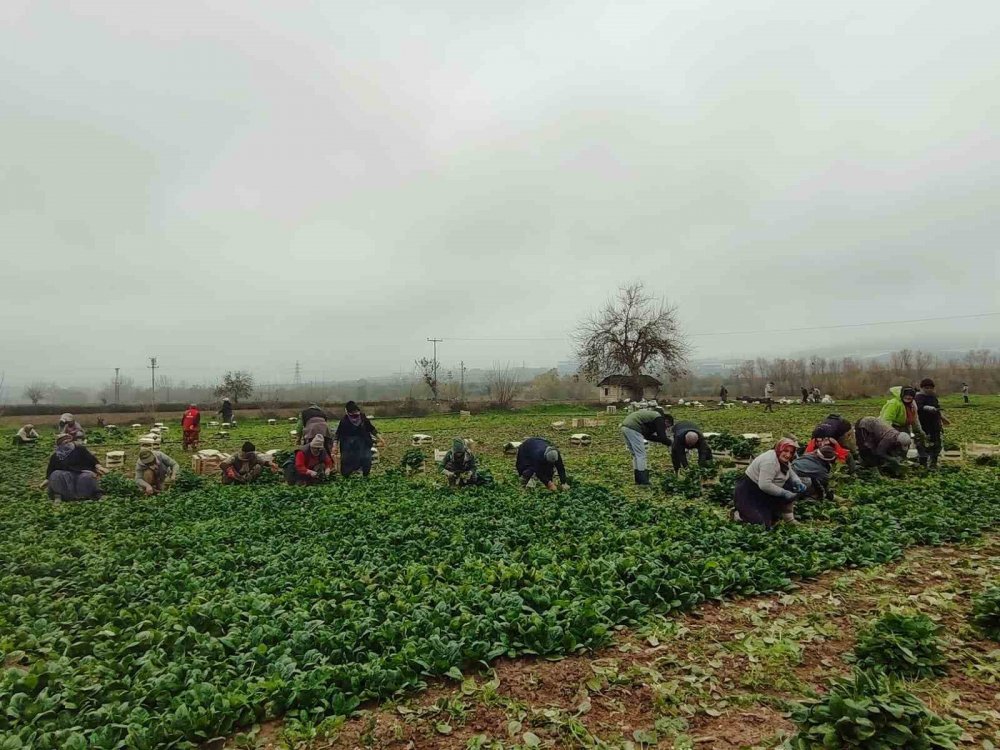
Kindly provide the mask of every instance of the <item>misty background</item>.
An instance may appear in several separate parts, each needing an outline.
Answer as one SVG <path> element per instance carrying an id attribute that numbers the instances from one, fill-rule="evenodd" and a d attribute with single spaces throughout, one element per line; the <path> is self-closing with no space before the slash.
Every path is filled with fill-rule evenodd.
<path id="1" fill-rule="evenodd" d="M 8 0 L 0 6 L 0 266 L 0 366 L 11 401 L 32 381 L 91 387 L 110 381 L 115 367 L 138 384 L 147 382 L 150 355 L 172 383 L 215 383 L 226 370 L 247 370 L 263 383 L 305 382 L 412 376 L 414 359 L 431 356 L 430 336 L 438 338 L 441 369 L 484 368 L 499 360 L 542 371 L 572 359 L 571 331 L 621 284 L 636 279 L 677 306 L 699 366 L 759 357 L 874 356 L 907 347 L 956 356 L 969 349 L 1000 349 L 999 283 L 1000 134 L 1000 4 L 993 2 L 590 2 L 425 3 L 177 2 L 166 4 Z"/>

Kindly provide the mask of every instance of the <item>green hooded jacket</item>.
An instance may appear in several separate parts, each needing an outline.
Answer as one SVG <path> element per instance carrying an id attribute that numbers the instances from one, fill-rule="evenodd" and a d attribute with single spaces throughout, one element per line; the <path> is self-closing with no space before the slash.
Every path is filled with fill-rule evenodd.
<path id="1" fill-rule="evenodd" d="M 912 425 L 907 426 L 906 406 L 901 398 L 902 385 L 890 388 L 891 397 L 882 408 L 879 418 L 890 424 L 898 430 L 913 434 L 922 433 L 919 421 L 915 415 Z"/>

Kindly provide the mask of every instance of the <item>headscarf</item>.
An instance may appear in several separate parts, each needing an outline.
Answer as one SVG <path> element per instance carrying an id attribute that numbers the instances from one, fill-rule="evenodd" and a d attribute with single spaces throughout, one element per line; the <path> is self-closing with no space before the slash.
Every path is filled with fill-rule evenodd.
<path id="1" fill-rule="evenodd" d="M 911 437 L 909 433 L 901 431 L 897 436 L 897 441 L 900 447 L 904 450 L 908 450 L 910 446 L 911 442 Z"/>
<path id="2" fill-rule="evenodd" d="M 57 436 L 56 440 L 55 455 L 58 460 L 62 461 L 66 459 L 76 446 L 72 435 L 64 433 Z"/>
<path id="3" fill-rule="evenodd" d="M 798 449 L 798 444 L 796 440 L 787 437 L 783 437 L 778 440 L 774 447 L 774 450 L 780 463 L 787 465 L 787 462 L 782 461 L 781 454 L 783 448 L 790 446 L 793 450 L 793 458 L 794 456 L 794 451 Z"/>
<path id="4" fill-rule="evenodd" d="M 700 437 L 697 432 L 691 430 L 686 433 L 684 437 L 684 443 L 687 448 L 693 448 L 697 446 L 700 440 Z"/>
<path id="5" fill-rule="evenodd" d="M 454 438 L 452 445 L 452 450 L 453 454 L 463 454 L 466 450 L 466 445 L 464 441 L 460 438 Z"/>
<path id="6" fill-rule="evenodd" d="M 546 449 L 544 453 L 544 458 L 548 463 L 553 464 L 557 462 L 559 458 L 559 451 L 555 446 L 549 445 Z"/>
<path id="7" fill-rule="evenodd" d="M 325 440 L 323 435 L 317 433 L 312 439 L 309 444 L 310 448 L 317 449 L 323 449 L 325 446 Z"/>
<path id="8" fill-rule="evenodd" d="M 359 411 L 358 413 L 348 413 L 347 415 L 348 419 L 352 425 L 356 427 L 360 425 L 362 421 L 362 415 Z"/>
<path id="9" fill-rule="evenodd" d="M 75 421 L 74 416 L 70 413 L 63 413 L 60 417 L 60 422 L 66 423 L 70 423 Z"/>

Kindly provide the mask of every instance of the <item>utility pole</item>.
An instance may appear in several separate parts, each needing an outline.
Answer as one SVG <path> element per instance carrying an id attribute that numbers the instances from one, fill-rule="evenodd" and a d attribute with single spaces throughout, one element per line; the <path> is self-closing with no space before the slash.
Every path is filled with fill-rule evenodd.
<path id="1" fill-rule="evenodd" d="M 464 379 L 466 368 L 463 360 L 460 363 L 460 400 L 464 401 Z"/>
<path id="2" fill-rule="evenodd" d="M 301 379 L 301 371 L 300 362 L 297 360 L 295 364 L 294 377 L 294 383 L 297 385 L 301 385 L 302 380 Z"/>
<path id="3" fill-rule="evenodd" d="M 435 338 L 428 338 L 428 342 L 433 342 L 433 375 L 435 398 L 437 398 L 438 372 L 437 343 L 443 342 L 443 339 Z"/>
<path id="4" fill-rule="evenodd" d="M 114 389 L 114 402 L 116 405 L 119 404 L 120 387 L 120 378 L 119 376 L 120 368 L 116 366 L 115 370 Z"/>
<path id="5" fill-rule="evenodd" d="M 151 395 L 152 409 L 154 420 L 155 420 L 156 405 L 155 390 L 155 371 L 158 366 L 156 357 L 150 357 L 150 364 L 148 367 L 151 371 Z"/>

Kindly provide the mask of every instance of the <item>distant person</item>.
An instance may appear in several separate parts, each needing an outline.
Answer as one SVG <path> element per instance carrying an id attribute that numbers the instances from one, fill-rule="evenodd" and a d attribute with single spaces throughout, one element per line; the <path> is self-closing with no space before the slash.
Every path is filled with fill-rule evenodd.
<path id="1" fill-rule="evenodd" d="M 200 437 L 200 423 L 201 415 L 196 404 L 192 403 L 184 413 L 181 420 L 182 434 L 182 448 L 184 451 L 191 450 L 197 450 Z"/>
<path id="2" fill-rule="evenodd" d="M 272 471 L 276 470 L 272 464 L 269 456 L 257 452 L 255 445 L 247 440 L 242 446 L 240 451 L 221 463 L 220 467 L 222 474 L 221 480 L 223 485 L 234 484 L 246 484 L 251 483 L 259 477 L 265 470 Z"/>
<path id="3" fill-rule="evenodd" d="M 55 450 L 50 458 L 46 472 L 48 496 L 52 500 L 100 499 L 99 475 L 104 472 L 97 459 L 85 446 L 76 444 L 72 433 L 62 433 L 57 437 Z"/>
<path id="4" fill-rule="evenodd" d="M 162 492 L 176 479 L 179 471 L 179 464 L 167 454 L 148 448 L 142 448 L 139 452 L 135 470 L 135 482 L 144 493 L 148 496 Z"/>
<path id="5" fill-rule="evenodd" d="M 808 451 L 792 461 L 792 468 L 807 487 L 808 496 L 818 499 L 834 500 L 834 494 L 829 485 L 832 467 L 837 460 L 837 453 L 831 445 L 824 445 L 813 451 Z"/>
<path id="6" fill-rule="evenodd" d="M 60 417 L 58 424 L 57 431 L 60 434 L 69 434 L 73 436 L 74 441 L 83 441 L 85 438 L 85 431 L 72 413 L 63 413 Z"/>
<path id="7" fill-rule="evenodd" d="M 324 438 L 325 448 L 328 453 L 333 453 L 334 436 L 329 426 L 327 413 L 316 404 L 312 404 L 300 413 L 301 432 L 299 442 L 304 445 L 309 444 L 316 435 L 320 435 Z"/>
<path id="8" fill-rule="evenodd" d="M 795 458 L 798 446 L 794 440 L 782 438 L 773 449 L 766 451 L 755 458 L 738 481 L 734 492 L 735 520 L 771 528 L 780 521 L 795 523 L 794 504 L 807 489 L 790 464 Z"/>
<path id="9" fill-rule="evenodd" d="M 822 393 L 818 387 L 814 387 L 812 390 L 812 399 L 814 403 L 820 403 L 822 398 Z"/>
<path id="10" fill-rule="evenodd" d="M 217 414 L 221 416 L 222 422 L 233 424 L 234 412 L 233 405 L 228 397 L 224 397 L 222 401 L 221 406 L 217 413 Z"/>
<path id="11" fill-rule="evenodd" d="M 808 389 L 804 386 L 800 387 L 802 402 L 804 404 L 808 403 L 809 399 L 809 393 Z"/>
<path id="12" fill-rule="evenodd" d="M 966 404 L 970 403 L 969 394 L 969 387 L 967 383 L 963 382 L 961 386 L 961 390 L 963 395 L 963 402 Z"/>
<path id="13" fill-rule="evenodd" d="M 673 424 L 673 417 L 664 413 L 662 409 L 640 409 L 631 413 L 622 421 L 620 429 L 628 449 L 632 457 L 635 484 L 641 486 L 650 486 L 647 459 L 646 440 L 667 446 L 671 446 L 671 439 L 667 428 Z"/>
<path id="14" fill-rule="evenodd" d="M 940 403 L 935 391 L 935 382 L 930 378 L 925 378 L 920 382 L 921 392 L 915 396 L 915 403 L 917 410 L 919 423 L 926 437 L 922 444 L 917 443 L 919 464 L 933 470 L 937 468 L 940 455 L 943 445 L 943 427 L 951 424 L 941 410 Z"/>
<path id="15" fill-rule="evenodd" d="M 773 381 L 769 381 L 765 386 L 764 391 L 764 395 L 765 411 L 772 412 L 773 410 L 773 394 L 775 389 L 775 385 Z"/>
<path id="16" fill-rule="evenodd" d="M 451 448 L 446 454 L 442 463 L 442 472 L 450 486 L 460 486 L 476 484 L 478 479 L 476 458 L 461 438 L 454 438 Z"/>
<path id="17" fill-rule="evenodd" d="M 720 388 L 719 398 L 721 403 L 723 404 L 727 402 L 729 392 L 724 383 Z"/>
<path id="18" fill-rule="evenodd" d="M 312 485 L 325 481 L 334 471 L 334 463 L 331 455 L 326 449 L 322 435 L 316 435 L 308 445 L 298 447 L 295 452 L 294 459 L 286 469 L 285 477 L 289 484 L 298 485 Z"/>
<path id="19" fill-rule="evenodd" d="M 871 468 L 899 468 L 911 444 L 911 438 L 909 433 L 897 429 L 882 419 L 873 417 L 865 417 L 858 420 L 855 426 L 855 435 L 862 465 Z"/>
<path id="20" fill-rule="evenodd" d="M 22 445 L 34 444 L 38 441 L 40 436 L 35 429 L 33 424 L 26 424 L 21 427 L 13 437 L 13 445 L 17 446 Z"/>
<path id="21" fill-rule="evenodd" d="M 538 437 L 531 437 L 522 442 L 517 451 L 516 458 L 516 470 L 524 487 L 534 478 L 552 491 L 559 489 L 554 481 L 554 476 L 558 473 L 561 489 L 569 488 L 562 456 L 559 450 L 545 439 Z"/>
<path id="22" fill-rule="evenodd" d="M 372 465 L 372 448 L 378 435 L 376 428 L 363 413 L 358 405 L 352 400 L 345 405 L 346 415 L 341 419 L 334 436 L 334 442 L 339 448 L 342 475 L 346 477 L 360 470 L 363 476 L 368 478 Z"/>
<path id="23" fill-rule="evenodd" d="M 713 455 L 708 443 L 701 430 L 695 423 L 688 421 L 682 421 L 672 425 L 671 430 L 672 434 L 671 459 L 673 468 L 676 473 L 682 468 L 688 468 L 688 451 L 697 450 L 699 467 L 705 467 L 710 465 L 713 459 Z"/>

